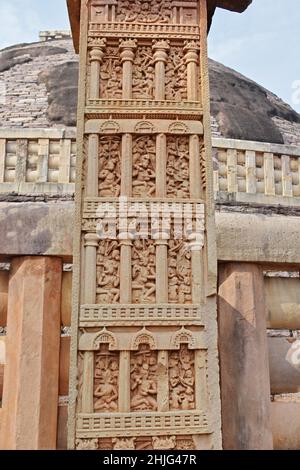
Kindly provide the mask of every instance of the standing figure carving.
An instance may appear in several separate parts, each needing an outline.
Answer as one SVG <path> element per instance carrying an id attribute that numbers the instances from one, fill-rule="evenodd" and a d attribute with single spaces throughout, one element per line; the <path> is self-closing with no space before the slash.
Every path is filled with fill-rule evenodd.
<path id="1" fill-rule="evenodd" d="M 191 252 L 187 244 L 180 240 L 169 240 L 169 257 L 168 268 L 169 290 L 169 303 L 175 303 L 184 304 L 192 302 L 191 287 Z"/>
<path id="2" fill-rule="evenodd" d="M 102 348 L 95 356 L 95 376 L 94 399 L 94 408 L 95 412 L 116 412 L 118 409 L 118 388 L 119 368 L 118 357 L 116 353 L 112 353 L 105 348 Z"/>
<path id="3" fill-rule="evenodd" d="M 117 136 L 100 137 L 99 160 L 99 164 L 100 168 L 99 173 L 99 195 L 102 197 L 118 197 L 120 193 L 121 172 L 120 167 L 121 158 L 120 149 L 120 138 Z"/>
<path id="4" fill-rule="evenodd" d="M 156 150 L 154 137 L 150 136 L 139 136 L 134 139 L 133 146 L 133 197 L 151 197 L 155 196 L 155 154 Z"/>
<path id="5" fill-rule="evenodd" d="M 179 351 L 171 352 L 169 358 L 169 373 L 170 395 L 170 410 L 191 410 L 195 408 L 195 393 L 194 389 L 195 381 L 194 358 L 194 352 L 189 350 L 186 345 L 182 345 Z"/>
<path id="6" fill-rule="evenodd" d="M 189 198 L 189 142 L 187 136 L 169 136 L 167 148 L 168 155 L 167 164 L 167 193 L 168 197 Z"/>
<path id="7" fill-rule="evenodd" d="M 120 99 L 122 96 L 122 67 L 118 47 L 108 47 L 101 66 L 100 79 L 100 97 L 108 99 Z"/>
<path id="8" fill-rule="evenodd" d="M 105 241 L 101 241 L 99 245 L 97 256 L 97 303 L 104 303 L 108 304 L 113 303 L 118 303 L 120 295 L 120 276 L 119 272 L 120 262 L 120 246 L 118 241 L 114 240 L 109 240 Z"/>
<path id="9" fill-rule="evenodd" d="M 157 411 L 157 354 L 155 351 L 151 351 L 142 345 L 140 349 L 135 353 L 132 354 L 131 363 L 131 407 L 132 411 Z"/>
<path id="10" fill-rule="evenodd" d="M 133 265 L 132 270 L 132 275 L 133 303 L 155 303 L 155 294 L 156 290 L 155 281 L 156 278 L 155 273 L 155 245 L 153 240 L 142 240 L 138 239 L 133 242 L 132 261 Z"/>

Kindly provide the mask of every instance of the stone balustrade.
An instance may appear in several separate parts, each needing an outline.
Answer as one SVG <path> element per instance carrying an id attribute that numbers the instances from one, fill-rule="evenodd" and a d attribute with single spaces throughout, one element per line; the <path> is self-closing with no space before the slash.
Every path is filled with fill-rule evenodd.
<path id="1" fill-rule="evenodd" d="M 213 138 L 214 164 L 214 188 L 218 202 L 258 203 L 268 205 L 278 204 L 296 206 L 300 205 L 300 149 L 295 146 L 273 144 L 218 138 Z M 0 129 L 0 193 L 35 194 L 73 194 L 75 189 L 76 157 L 76 139 L 74 130 L 54 129 Z"/>

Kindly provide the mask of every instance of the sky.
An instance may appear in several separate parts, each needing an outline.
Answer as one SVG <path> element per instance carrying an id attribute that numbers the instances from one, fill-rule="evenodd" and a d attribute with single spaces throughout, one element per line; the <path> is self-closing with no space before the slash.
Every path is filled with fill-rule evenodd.
<path id="1" fill-rule="evenodd" d="M 250 78 L 276 94 L 291 105 L 295 109 L 300 113 L 300 0 L 253 0 L 252 4 L 246 12 L 241 15 L 219 9 L 215 16 L 209 38 L 209 53 L 210 57 L 234 69 Z M 0 36 L 0 48 L 20 43 L 37 41 L 39 30 L 56 29 L 69 29 L 69 25 L 65 0 L 0 0 L 0 17 L 1 21 Z"/>

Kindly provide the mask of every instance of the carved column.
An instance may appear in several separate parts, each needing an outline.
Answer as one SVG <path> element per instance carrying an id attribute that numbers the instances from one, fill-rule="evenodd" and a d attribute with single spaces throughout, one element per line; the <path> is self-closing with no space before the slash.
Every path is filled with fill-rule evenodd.
<path id="1" fill-rule="evenodd" d="M 90 73 L 90 91 L 89 96 L 91 100 L 96 100 L 100 98 L 100 68 L 104 55 L 104 49 L 106 45 L 106 39 L 103 38 L 99 39 L 91 40 L 90 44 L 93 46 L 90 52 L 90 60 L 91 64 Z"/>
<path id="2" fill-rule="evenodd" d="M 119 412 L 125 413 L 130 411 L 130 351 L 120 351 L 119 374 Z"/>
<path id="3" fill-rule="evenodd" d="M 136 40 L 132 39 L 122 40 L 121 39 L 119 47 L 121 52 L 120 56 L 123 66 L 123 84 L 122 99 L 132 99 L 132 78 L 133 68 L 134 52 L 136 48 Z"/>
<path id="4" fill-rule="evenodd" d="M 203 242 L 202 238 L 200 234 L 196 234 L 195 239 L 191 243 L 191 257 L 192 279 L 192 302 L 196 304 L 203 303 L 204 301 L 204 283 L 203 260 Z"/>
<path id="5" fill-rule="evenodd" d="M 154 56 L 153 57 L 155 65 L 155 100 L 165 100 L 165 65 L 167 61 L 168 57 L 169 44 L 168 41 L 162 40 L 155 43 L 152 48 L 154 52 Z"/>
<path id="6" fill-rule="evenodd" d="M 122 148 L 121 171 L 121 196 L 125 196 L 130 197 L 132 196 L 132 135 L 127 133 L 122 135 Z"/>
<path id="7" fill-rule="evenodd" d="M 99 239 L 97 235 L 93 233 L 85 234 L 84 241 L 85 239 L 85 248 L 84 271 L 84 281 L 85 285 L 84 296 L 84 302 L 87 304 L 95 304 L 96 300 L 96 286 L 97 270 L 96 266 L 97 254 L 97 249 L 99 245 Z"/>
<path id="8" fill-rule="evenodd" d="M 168 351 L 158 351 L 158 360 L 157 383 L 157 401 L 158 411 L 163 412 L 169 411 L 169 386 L 168 363 Z"/>
<path id="9" fill-rule="evenodd" d="M 99 164 L 99 134 L 90 134 L 88 138 L 88 145 L 87 168 L 87 174 L 85 192 L 87 197 L 97 197 L 99 192 L 98 186 Z"/>
<path id="10" fill-rule="evenodd" d="M 156 303 L 168 303 L 168 240 L 157 240 L 156 243 Z"/>
<path id="11" fill-rule="evenodd" d="M 94 409 L 93 401 L 94 387 L 94 351 L 84 351 L 83 368 L 83 374 L 82 397 L 82 413 L 93 413 Z"/>
<path id="12" fill-rule="evenodd" d="M 132 295 L 132 278 L 131 274 L 132 270 L 132 259 L 131 261 L 132 255 L 131 256 L 132 248 L 132 242 L 129 240 L 121 240 L 120 245 L 121 243 L 121 248 L 120 271 L 120 303 L 127 304 L 131 303 Z"/>
<path id="13" fill-rule="evenodd" d="M 167 138 L 165 134 L 158 134 L 156 138 L 156 197 L 160 197 L 162 198 L 166 197 L 166 177 L 167 155 Z"/>
<path id="14" fill-rule="evenodd" d="M 199 48 L 196 42 L 192 41 L 193 42 L 187 42 L 184 48 L 185 53 L 185 62 L 187 66 L 187 95 L 188 101 L 198 101 L 199 88 L 197 67 L 198 69 L 198 54 Z"/>
<path id="15" fill-rule="evenodd" d="M 193 199 L 200 199 L 202 191 L 201 185 L 200 156 L 200 150 L 199 139 L 198 135 L 191 135 L 189 139 L 189 154 L 190 158 L 189 163 L 190 190 L 190 197 Z"/>

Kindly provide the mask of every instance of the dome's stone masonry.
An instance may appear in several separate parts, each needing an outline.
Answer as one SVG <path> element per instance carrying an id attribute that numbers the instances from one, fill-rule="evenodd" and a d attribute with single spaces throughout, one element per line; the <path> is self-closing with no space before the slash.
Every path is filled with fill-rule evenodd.
<path id="1" fill-rule="evenodd" d="M 0 106 L 0 127 L 40 128 L 45 127 L 75 127 L 76 121 L 78 58 L 74 53 L 72 39 L 61 39 L 24 45 L 24 44 L 13 46 L 0 52 L 0 80 L 4 82 L 6 87 L 6 102 L 4 106 Z M 212 128 L 213 136 L 258 141 L 299 145 L 300 141 L 300 116 L 291 107 L 276 96 L 253 81 L 217 62 L 210 60 L 210 69 L 211 101 L 212 115 Z"/>

